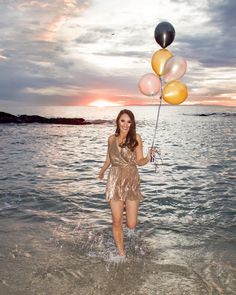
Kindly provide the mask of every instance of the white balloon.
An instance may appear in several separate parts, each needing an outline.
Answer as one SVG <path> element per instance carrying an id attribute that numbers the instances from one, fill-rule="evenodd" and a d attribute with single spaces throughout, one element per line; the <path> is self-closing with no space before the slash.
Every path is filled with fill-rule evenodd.
<path id="1" fill-rule="evenodd" d="M 152 73 L 147 74 L 143 75 L 139 81 L 139 88 L 141 92 L 145 95 L 149 96 L 153 96 L 155 95 L 159 92 L 161 85 L 160 78 L 156 75 Z"/>
<path id="2" fill-rule="evenodd" d="M 168 59 L 166 63 L 165 62 L 163 78 L 168 82 L 175 80 L 179 80 L 185 73 L 187 68 L 187 64 L 186 60 L 182 57 L 178 56 L 172 56 L 172 57 Z"/>

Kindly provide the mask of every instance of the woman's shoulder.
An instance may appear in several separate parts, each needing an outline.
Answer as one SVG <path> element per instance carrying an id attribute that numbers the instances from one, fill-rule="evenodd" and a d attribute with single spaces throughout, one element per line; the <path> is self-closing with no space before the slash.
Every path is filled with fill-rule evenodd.
<path id="1" fill-rule="evenodd" d="M 140 134 L 136 133 L 136 140 L 141 141 L 142 139 Z"/>
<path id="2" fill-rule="evenodd" d="M 143 142 L 142 141 L 141 135 L 137 133 L 136 134 L 136 138 L 138 145 L 136 146 L 142 146 Z"/>
<path id="3" fill-rule="evenodd" d="M 110 143 L 114 141 L 115 139 L 115 134 L 113 134 L 108 137 L 108 142 Z"/>

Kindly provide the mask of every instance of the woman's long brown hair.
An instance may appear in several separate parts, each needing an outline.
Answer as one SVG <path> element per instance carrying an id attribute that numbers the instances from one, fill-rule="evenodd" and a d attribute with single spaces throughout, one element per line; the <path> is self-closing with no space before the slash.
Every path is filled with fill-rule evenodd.
<path id="1" fill-rule="evenodd" d="M 138 142 L 136 138 L 136 124 L 134 115 L 130 110 L 124 109 L 122 110 L 121 110 L 117 117 L 116 122 L 116 130 L 115 135 L 117 138 L 120 134 L 119 120 L 120 118 L 123 114 L 127 114 L 129 117 L 131 121 L 131 123 L 129 131 L 126 137 L 126 139 L 124 143 L 120 144 L 120 147 L 125 148 L 123 147 L 127 147 L 132 151 L 134 151 L 135 148 L 138 144 Z"/>

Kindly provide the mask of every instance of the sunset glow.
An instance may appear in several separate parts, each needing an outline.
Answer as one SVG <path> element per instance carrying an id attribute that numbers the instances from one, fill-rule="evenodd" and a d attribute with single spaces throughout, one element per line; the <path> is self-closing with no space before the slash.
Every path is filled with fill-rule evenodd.
<path id="1" fill-rule="evenodd" d="M 115 106 L 119 106 L 120 104 L 105 100 L 96 100 L 92 102 L 88 105 L 91 106 L 100 107 Z"/>

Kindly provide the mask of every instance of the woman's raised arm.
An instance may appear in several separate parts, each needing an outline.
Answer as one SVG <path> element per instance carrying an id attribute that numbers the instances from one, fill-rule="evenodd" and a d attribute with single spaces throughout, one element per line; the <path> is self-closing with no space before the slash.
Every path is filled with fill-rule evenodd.
<path id="1" fill-rule="evenodd" d="M 136 154 L 136 161 L 137 165 L 142 166 L 147 164 L 150 160 L 150 150 L 145 158 L 143 155 L 143 145 L 141 137 L 139 134 L 136 134 L 136 138 L 138 142 L 138 145 L 137 145 L 135 150 Z"/>

